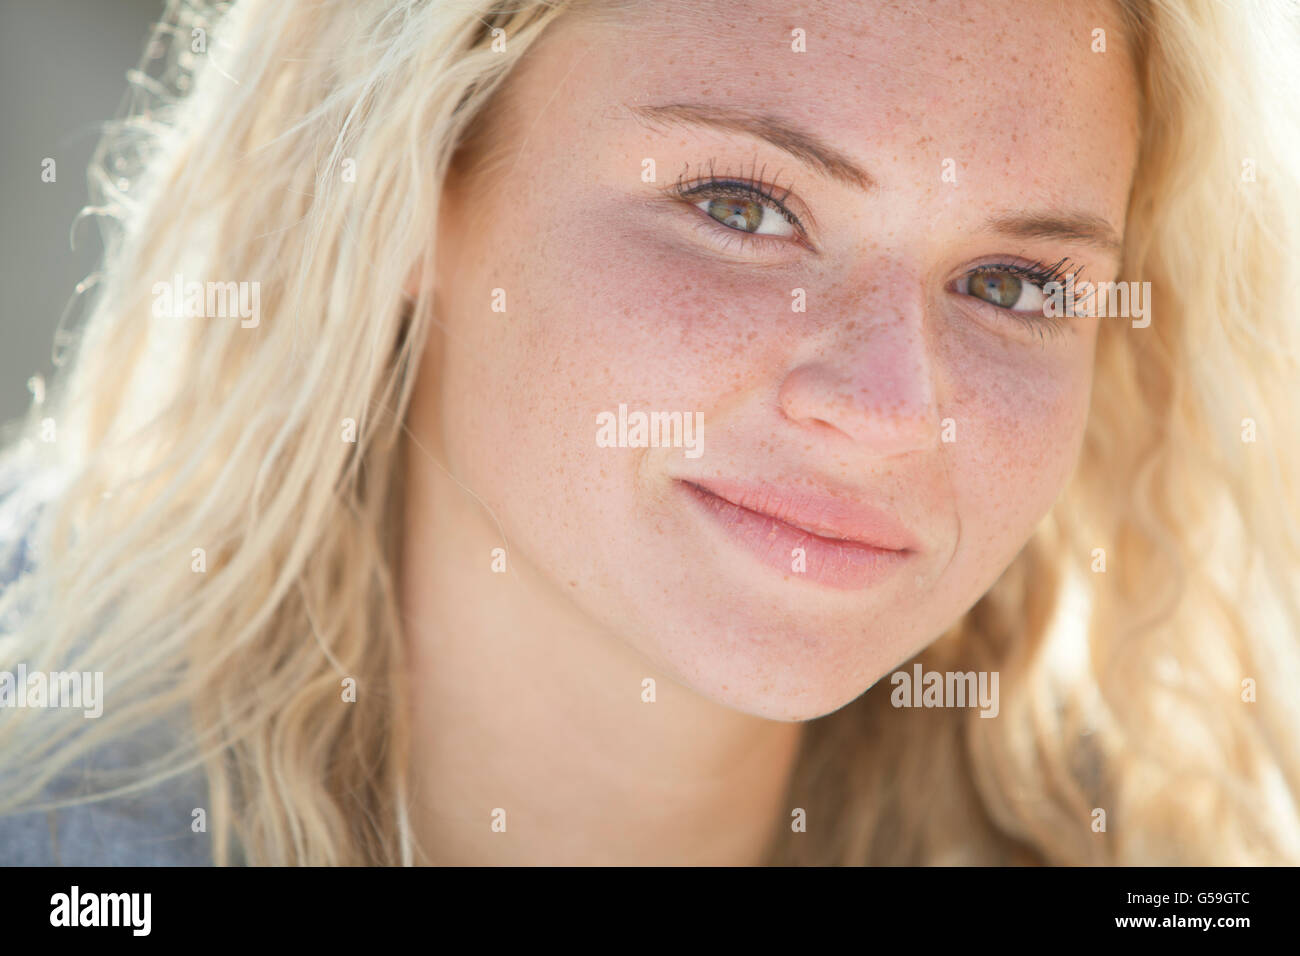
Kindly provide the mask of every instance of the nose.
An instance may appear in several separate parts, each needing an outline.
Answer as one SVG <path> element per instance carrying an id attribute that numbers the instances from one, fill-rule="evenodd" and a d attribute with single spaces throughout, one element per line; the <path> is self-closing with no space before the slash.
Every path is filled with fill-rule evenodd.
<path id="1" fill-rule="evenodd" d="M 833 333 L 823 349 L 788 372 L 779 388 L 779 404 L 786 417 L 801 424 L 829 426 L 878 455 L 896 455 L 928 447 L 937 441 L 940 427 L 933 378 L 934 363 L 925 335 L 922 306 L 875 315 L 869 322 L 851 322 Z"/>

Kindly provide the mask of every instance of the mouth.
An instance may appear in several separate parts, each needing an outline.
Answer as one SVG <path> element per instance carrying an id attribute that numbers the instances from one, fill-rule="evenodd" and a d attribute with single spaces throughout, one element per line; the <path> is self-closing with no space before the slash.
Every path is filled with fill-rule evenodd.
<path id="1" fill-rule="evenodd" d="M 883 510 L 837 498 L 786 491 L 765 486 L 721 481 L 700 482 L 678 479 L 679 484 L 701 512 L 733 543 L 788 579 L 799 578 L 840 590 L 858 590 L 877 583 L 917 554 L 916 537 Z"/>

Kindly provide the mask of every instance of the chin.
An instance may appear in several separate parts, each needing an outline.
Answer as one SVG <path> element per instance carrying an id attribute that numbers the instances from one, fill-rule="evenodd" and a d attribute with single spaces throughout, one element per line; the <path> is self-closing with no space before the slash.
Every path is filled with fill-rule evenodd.
<path id="1" fill-rule="evenodd" d="M 687 631 L 674 645 L 660 648 L 666 671 L 691 691 L 734 710 L 772 720 L 801 721 L 814 719 L 838 710 L 861 695 L 900 660 L 898 653 L 859 628 L 819 628 L 809 622 L 800 628 L 771 628 L 756 620 L 743 627 L 737 623 Z"/>
<path id="2" fill-rule="evenodd" d="M 775 687 L 769 684 L 751 684 L 748 680 L 735 683 L 723 682 L 712 688 L 697 688 L 697 692 L 722 705 L 743 713 L 770 720 L 786 722 L 802 722 L 825 716 L 838 710 L 858 697 L 869 688 L 870 684 L 855 685 L 851 688 L 824 686 L 804 689 Z"/>

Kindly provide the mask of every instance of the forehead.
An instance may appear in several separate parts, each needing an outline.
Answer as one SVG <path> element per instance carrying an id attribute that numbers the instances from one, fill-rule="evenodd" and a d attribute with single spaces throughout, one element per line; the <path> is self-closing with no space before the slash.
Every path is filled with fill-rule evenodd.
<path id="1" fill-rule="evenodd" d="M 1136 153 L 1138 115 L 1135 73 L 1118 7 L 1112 0 L 975 0 L 892 3 L 854 1 L 805 3 L 716 1 L 702 3 L 676 1 L 592 9 L 599 15 L 562 18 L 529 60 L 543 75 L 530 87 L 550 111 L 560 95 L 587 124 L 616 126 L 627 114 L 619 106 L 682 103 L 734 107 L 794 122 L 864 165 L 883 187 L 915 185 L 918 178 L 938 177 L 939 164 L 951 158 L 961 181 L 972 186 L 1013 181 L 1031 198 L 1060 198 L 1061 191 L 1120 218 Z"/>

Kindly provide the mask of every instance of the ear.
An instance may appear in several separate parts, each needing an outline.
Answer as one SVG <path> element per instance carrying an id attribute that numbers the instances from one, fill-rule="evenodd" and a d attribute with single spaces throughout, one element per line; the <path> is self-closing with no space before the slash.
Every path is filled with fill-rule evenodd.
<path id="1" fill-rule="evenodd" d="M 412 302 L 417 300 L 422 290 L 431 292 L 437 281 L 438 264 L 443 258 L 448 247 L 444 245 L 456 231 L 451 224 L 457 215 L 456 202 L 458 191 L 462 187 L 454 161 L 445 173 L 435 208 L 426 211 L 425 219 L 433 225 L 434 239 L 432 254 L 414 262 L 403 286 L 403 293 Z"/>
<path id="2" fill-rule="evenodd" d="M 402 288 L 403 293 L 407 299 L 413 302 L 418 298 L 419 291 L 423 277 L 424 271 L 421 263 L 417 263 L 412 268 Z"/>

